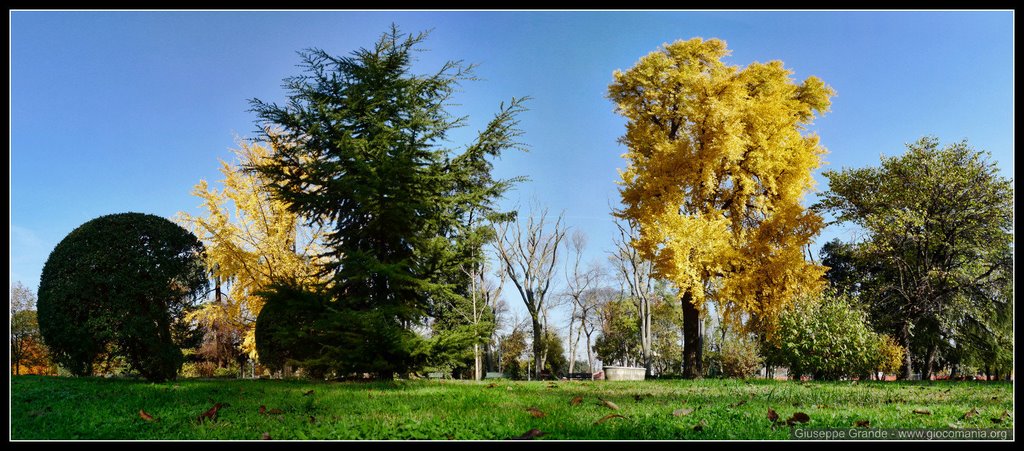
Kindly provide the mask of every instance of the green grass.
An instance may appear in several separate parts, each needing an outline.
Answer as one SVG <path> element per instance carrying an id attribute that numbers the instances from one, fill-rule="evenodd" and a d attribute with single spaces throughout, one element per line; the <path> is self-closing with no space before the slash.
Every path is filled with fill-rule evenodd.
<path id="1" fill-rule="evenodd" d="M 11 437 L 15 440 L 63 439 L 134 440 L 260 440 L 265 432 L 274 440 L 358 440 L 413 439 L 497 440 L 519 436 L 536 427 L 545 434 L 537 439 L 668 440 L 789 439 L 789 426 L 773 427 L 766 414 L 770 407 L 784 420 L 797 411 L 810 415 L 810 422 L 795 427 L 821 428 L 828 427 L 849 428 L 856 420 L 869 420 L 871 428 L 1013 428 L 1013 387 L 1010 383 L 982 382 L 797 382 L 720 380 L 619 382 L 499 382 L 425 381 L 400 381 L 393 383 L 323 383 L 304 381 L 237 380 L 184 380 L 162 383 L 112 379 L 23 376 L 12 378 Z M 218 402 L 228 404 L 219 410 L 217 421 L 197 423 L 197 417 Z M 599 396 L 620 406 L 616 412 L 598 402 Z M 261 405 L 284 412 L 274 415 L 258 413 Z M 140 408 L 159 420 L 150 423 L 139 417 Z M 966 420 L 962 416 L 974 407 L 980 413 Z M 545 414 L 536 418 L 527 410 L 533 406 Z M 676 409 L 693 409 L 688 415 L 674 416 Z M 594 423 L 612 413 L 625 416 Z M 994 424 L 1005 410 L 1011 417 Z M 577 406 L 570 403 L 576 395 L 584 398 Z M 915 414 L 914 409 L 927 409 L 931 415 Z M 703 421 L 702 431 L 693 427 Z"/>

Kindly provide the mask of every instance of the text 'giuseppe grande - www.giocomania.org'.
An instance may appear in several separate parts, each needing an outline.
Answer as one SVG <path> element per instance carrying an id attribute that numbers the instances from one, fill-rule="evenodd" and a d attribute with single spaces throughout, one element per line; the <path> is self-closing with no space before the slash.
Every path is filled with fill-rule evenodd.
<path id="1" fill-rule="evenodd" d="M 1013 440 L 1013 429 L 884 429 L 861 428 L 792 428 L 790 434 L 790 438 L 798 440 Z"/>

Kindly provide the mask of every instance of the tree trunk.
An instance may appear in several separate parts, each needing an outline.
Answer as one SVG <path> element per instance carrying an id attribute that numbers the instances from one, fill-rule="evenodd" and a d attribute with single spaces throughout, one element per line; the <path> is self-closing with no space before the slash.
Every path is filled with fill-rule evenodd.
<path id="1" fill-rule="evenodd" d="M 927 349 L 925 361 L 925 368 L 923 369 L 922 380 L 930 380 L 933 373 L 936 348 L 935 344 L 930 344 Z"/>
<path id="2" fill-rule="evenodd" d="M 644 307 L 641 309 L 642 341 L 642 348 L 645 371 L 645 378 L 652 378 L 652 366 L 653 362 L 652 353 L 651 313 L 650 310 L 650 305 L 648 300 L 643 300 L 640 304 Z"/>
<path id="3" fill-rule="evenodd" d="M 591 375 L 590 379 L 594 381 L 594 362 L 591 344 L 591 335 L 589 332 L 586 336 L 587 340 L 586 342 L 587 348 L 587 354 L 589 371 Z"/>
<path id="4" fill-rule="evenodd" d="M 684 338 L 683 361 L 683 377 L 689 379 L 701 378 L 703 373 L 702 360 L 702 341 L 699 310 L 693 305 L 691 292 L 687 291 L 683 296 L 681 300 L 683 316 L 683 332 Z"/>
<path id="5" fill-rule="evenodd" d="M 532 315 L 533 337 L 533 350 L 534 374 L 537 380 L 541 380 L 541 373 L 543 369 L 544 354 L 543 331 L 542 325 L 537 315 Z"/>
<path id="6" fill-rule="evenodd" d="M 570 316 L 569 331 L 568 330 L 569 346 L 569 365 L 568 372 L 570 375 L 574 372 L 575 366 L 575 355 L 579 339 L 579 332 L 578 330 L 574 341 L 573 336 L 573 329 L 575 324 L 576 306 L 574 302 L 572 312 Z"/>
<path id="7" fill-rule="evenodd" d="M 908 380 L 911 378 L 913 369 L 912 366 L 912 357 L 910 343 L 910 327 L 909 323 L 904 323 L 900 328 L 899 337 L 900 345 L 904 347 L 905 352 L 900 374 L 899 379 L 904 380 Z"/>

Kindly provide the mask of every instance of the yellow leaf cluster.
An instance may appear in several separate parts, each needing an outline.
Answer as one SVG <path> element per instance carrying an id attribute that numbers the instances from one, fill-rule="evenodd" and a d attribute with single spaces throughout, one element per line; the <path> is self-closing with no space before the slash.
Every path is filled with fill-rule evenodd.
<path id="1" fill-rule="evenodd" d="M 833 91 L 814 76 L 797 85 L 781 62 L 755 63 L 741 69 L 721 62 L 730 53 L 722 40 L 697 38 L 668 44 L 642 58 L 626 72 L 616 71 L 608 94 L 629 122 L 621 142 L 627 146 L 627 168 L 620 173 L 623 208 L 617 215 L 637 221 L 641 236 L 632 244 L 653 263 L 658 276 L 670 280 L 679 290 L 691 292 L 696 306 L 702 310 L 707 294 L 725 310 L 738 310 L 755 319 L 772 317 L 799 292 L 820 289 L 824 268 L 803 259 L 803 249 L 823 225 L 820 217 L 802 208 L 799 200 L 814 187 L 811 172 L 821 165 L 822 149 L 816 136 L 803 134 L 815 115 L 827 111 Z"/>
<path id="2" fill-rule="evenodd" d="M 195 216 L 180 211 L 177 219 L 205 243 L 208 268 L 212 268 L 212 276 L 227 288 L 219 304 L 210 301 L 188 318 L 203 324 L 226 321 L 243 331 L 242 351 L 255 358 L 254 322 L 264 303 L 257 293 L 276 281 L 291 280 L 301 284 L 312 284 L 320 281 L 317 275 L 318 256 L 322 250 L 320 243 L 321 229 L 306 227 L 297 215 L 289 211 L 286 204 L 272 197 L 266 179 L 244 169 L 269 159 L 272 150 L 260 144 L 241 141 L 239 149 L 233 149 L 237 161 L 230 163 L 221 161 L 222 189 L 211 188 L 205 180 L 198 182 L 192 193 L 203 201 L 201 206 L 206 212 L 206 216 Z"/>

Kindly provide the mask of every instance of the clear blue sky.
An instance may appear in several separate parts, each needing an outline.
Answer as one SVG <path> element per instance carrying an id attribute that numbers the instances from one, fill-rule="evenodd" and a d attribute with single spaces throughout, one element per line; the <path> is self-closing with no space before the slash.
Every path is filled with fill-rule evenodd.
<path id="1" fill-rule="evenodd" d="M 470 115 L 470 126 L 452 137 L 463 143 L 495 113 L 500 102 L 526 95 L 533 97 L 521 119 L 530 153 L 511 153 L 495 164 L 500 176 L 528 175 L 531 179 L 509 195 L 508 203 L 536 201 L 556 212 L 564 209 L 568 224 L 590 235 L 589 259 L 604 259 L 614 231 L 608 206 L 617 204 L 616 170 L 625 166 L 617 139 L 624 131 L 624 122 L 604 95 L 615 69 L 626 69 L 663 43 L 695 37 L 724 39 L 733 53 L 726 62 L 738 66 L 781 59 L 799 81 L 814 74 L 838 91 L 829 114 L 817 120 L 813 127 L 829 151 L 826 168 L 877 166 L 880 154 L 901 155 L 906 144 L 931 133 L 945 143 L 967 138 L 975 148 L 991 151 L 1006 177 L 1013 177 L 1013 11 L 887 12 L 46 12 L 10 12 L 10 278 L 35 289 L 45 260 L 54 246 L 76 226 L 104 214 L 137 210 L 170 218 L 180 211 L 201 213 L 190 189 L 201 179 L 220 180 L 218 159 L 229 158 L 237 137 L 252 137 L 255 126 L 247 99 L 283 101 L 282 79 L 299 73 L 297 50 L 316 46 L 338 55 L 371 45 L 392 22 L 409 32 L 433 29 L 419 63 L 423 73 L 452 58 L 478 64 L 481 81 L 466 83 L 453 113 Z M 848 239 L 851 231 L 834 225 L 821 234 L 819 244 L 837 236 Z M 522 307 L 514 292 L 505 291 L 510 305 Z M 826 187 L 818 171 L 819 190 Z"/>

